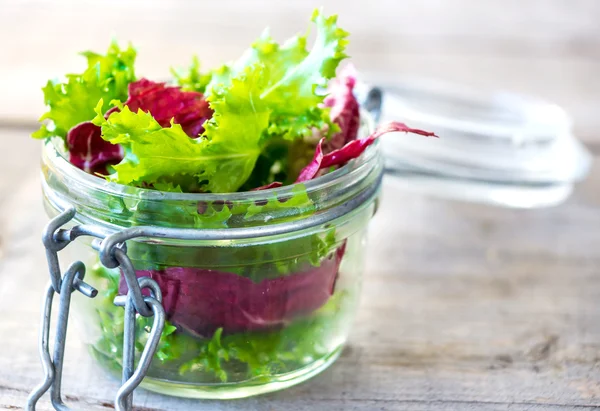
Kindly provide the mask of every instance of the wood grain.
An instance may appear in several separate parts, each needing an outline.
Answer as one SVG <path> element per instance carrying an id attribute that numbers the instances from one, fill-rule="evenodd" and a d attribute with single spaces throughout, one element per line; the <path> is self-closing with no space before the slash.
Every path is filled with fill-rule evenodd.
<path id="1" fill-rule="evenodd" d="M 237 57 L 266 26 L 270 26 L 275 37 L 282 39 L 304 29 L 311 10 L 322 5 L 326 13 L 339 13 L 341 25 L 352 34 L 349 52 L 358 68 L 375 79 L 414 75 L 432 77 L 486 89 L 505 89 L 537 95 L 564 106 L 573 116 L 577 135 L 585 141 L 598 142 L 600 99 L 600 2 L 593 0 L 457 0 L 451 1 L 425 0 L 372 0 L 367 3 L 336 0 L 232 0 L 214 1 L 156 0 L 137 2 L 81 0 L 76 2 L 65 0 L 0 0 L 0 88 L 4 97 L 0 100 L 0 124 L 32 125 L 43 111 L 43 99 L 39 89 L 48 80 L 80 69 L 82 62 L 76 53 L 85 49 L 104 50 L 111 37 L 133 42 L 139 49 L 139 74 L 154 78 L 168 76 L 170 66 L 182 66 L 188 63 L 192 54 L 198 54 L 206 67 L 212 67 Z"/>
<path id="2" fill-rule="evenodd" d="M 138 410 L 442 410 L 591 410 L 600 408 L 600 255 L 600 169 L 597 165 L 590 176 L 562 206 L 541 210 L 519 211 L 428 198 L 399 190 L 386 181 L 382 204 L 371 226 L 363 296 L 350 343 L 337 363 L 315 379 L 286 391 L 246 400 L 224 402 L 175 399 L 139 390 L 134 399 Z M 36 349 L 40 300 L 47 277 L 40 233 L 46 218 L 40 205 L 38 170 L 39 145 L 22 130 L 0 129 L 0 151 L 20 153 L 0 165 L 0 315 L 0 409 L 21 409 L 29 392 L 42 375 Z M 72 330 L 68 337 L 64 387 L 68 403 L 81 410 L 109 410 L 118 384 L 95 367 Z M 47 399 L 39 409 L 51 410 Z"/>

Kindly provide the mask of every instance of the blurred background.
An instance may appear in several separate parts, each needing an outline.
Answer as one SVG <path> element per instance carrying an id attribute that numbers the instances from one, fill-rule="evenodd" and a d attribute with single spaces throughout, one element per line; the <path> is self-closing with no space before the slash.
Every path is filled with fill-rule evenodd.
<path id="1" fill-rule="evenodd" d="M 504 90 L 536 96 L 562 106 L 573 118 L 572 132 L 597 159 L 600 147 L 600 0 L 246 0 L 46 1 L 0 0 L 0 195 L 0 314 L 0 408 L 18 409 L 42 375 L 36 349 L 39 302 L 47 278 L 40 233 L 47 219 L 41 206 L 39 172 L 40 143 L 28 138 L 44 108 L 41 87 L 50 79 L 81 70 L 85 60 L 76 53 L 86 50 L 104 52 L 112 39 L 133 43 L 138 49 L 137 74 L 158 80 L 169 75 L 169 68 L 187 66 L 195 53 L 206 69 L 238 57 L 267 25 L 279 42 L 304 29 L 314 7 L 322 7 L 327 14 L 339 13 L 339 25 L 351 33 L 349 52 L 356 67 L 376 83 L 417 76 L 464 84 L 481 91 Z M 363 298 L 350 344 L 336 365 L 313 381 L 280 394 L 246 402 L 206 403 L 207 409 L 316 409 L 339 410 L 408 409 L 546 410 L 597 409 L 600 405 L 600 276 L 600 170 L 597 160 L 589 175 L 559 207 L 521 210 L 407 194 L 386 177 L 382 203 L 372 225 Z M 118 385 L 97 372 L 72 332 L 64 382 L 68 400 L 84 409 L 107 410 Z M 173 399 L 141 391 L 135 401 L 151 409 L 200 409 L 197 402 Z"/>
<path id="2" fill-rule="evenodd" d="M 40 89 L 48 79 L 79 70 L 85 62 L 76 53 L 88 49 L 104 52 L 112 38 L 124 42 L 131 41 L 138 49 L 138 73 L 152 78 L 168 76 L 170 66 L 185 66 L 196 53 L 206 69 L 235 58 L 269 25 L 275 38 L 281 41 L 306 27 L 308 18 L 315 7 L 323 7 L 326 14 L 339 13 L 341 26 L 351 33 L 349 52 L 356 66 L 363 72 L 383 72 L 390 76 L 419 75 L 453 81 L 483 89 L 506 89 L 536 95 L 562 105 L 575 119 L 575 134 L 590 145 L 600 141 L 596 131 L 600 129 L 600 23 L 600 2 L 593 0 L 402 0 L 345 1 L 339 0 L 238 0 L 216 1 L 153 0 L 145 1 L 51 1 L 1 0 L 0 5 L 0 123 L 32 127 L 43 110 L 43 101 Z"/>

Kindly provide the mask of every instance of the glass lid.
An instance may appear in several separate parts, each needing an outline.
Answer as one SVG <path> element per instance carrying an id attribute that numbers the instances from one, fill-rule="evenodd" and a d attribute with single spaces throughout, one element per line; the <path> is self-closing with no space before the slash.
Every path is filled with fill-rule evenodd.
<path id="1" fill-rule="evenodd" d="M 572 185 L 585 177 L 591 165 L 592 158 L 588 151 L 572 134 L 572 125 L 569 116 L 558 106 L 532 97 L 505 92 L 483 93 L 462 86 L 423 79 L 406 79 L 397 82 L 361 84 L 356 92 L 364 107 L 373 113 L 380 122 L 395 120 L 403 121 L 413 127 L 435 132 L 441 138 L 430 139 L 392 134 L 382 137 L 387 173 L 403 187 L 450 198 L 512 207 L 527 208 L 555 205 L 566 199 L 572 190 Z"/>

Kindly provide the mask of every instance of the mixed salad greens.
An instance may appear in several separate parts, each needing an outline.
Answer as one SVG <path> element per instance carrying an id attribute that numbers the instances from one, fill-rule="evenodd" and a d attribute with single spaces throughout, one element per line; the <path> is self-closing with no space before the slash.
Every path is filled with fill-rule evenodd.
<path id="1" fill-rule="evenodd" d="M 237 61 L 205 73 L 201 73 L 196 59 L 187 73 L 175 73 L 174 85 L 136 77 L 134 68 L 136 53 L 131 46 L 123 50 L 114 42 L 105 55 L 85 51 L 88 67 L 83 73 L 68 75 L 65 82 L 49 81 L 43 91 L 49 111 L 40 118 L 46 122 L 33 136 L 37 138 L 60 137 L 64 139 L 71 163 L 89 173 L 101 174 L 113 182 L 167 191 L 225 193 L 277 186 L 314 178 L 320 171 L 343 165 L 360 154 L 382 132 L 402 131 L 428 135 L 433 134 L 412 129 L 400 123 L 391 123 L 366 140 L 358 140 L 359 106 L 352 92 L 356 81 L 351 69 L 346 69 L 335 79 L 337 66 L 346 57 L 347 33 L 337 26 L 337 16 L 326 17 L 316 10 L 311 19 L 317 30 L 316 40 L 311 50 L 307 50 L 307 35 L 299 35 L 280 45 L 265 32 Z M 308 170 L 302 170 L 313 158 Z"/>
<path id="2" fill-rule="evenodd" d="M 313 48 L 307 49 L 308 33 L 278 44 L 266 31 L 237 61 L 203 73 L 196 58 L 186 71 L 173 70 L 173 80 L 167 83 L 137 77 L 134 69 L 136 52 L 131 46 L 123 50 L 114 42 L 104 55 L 86 51 L 87 67 L 81 74 L 69 74 L 64 81 L 49 81 L 42 91 L 49 110 L 41 118 L 44 123 L 32 137 L 62 141 L 70 163 L 81 170 L 115 183 L 162 191 L 192 193 L 226 193 L 267 189 L 297 183 L 284 199 L 265 193 L 266 200 L 248 205 L 200 203 L 182 209 L 173 219 L 190 222 L 192 228 L 226 228 L 235 219 L 242 219 L 250 225 L 265 222 L 252 219 L 257 215 L 287 208 L 301 208 L 307 216 L 315 209 L 302 184 L 356 159 L 382 134 L 398 131 L 434 136 L 396 121 L 380 126 L 368 137 L 358 138 L 360 119 L 359 105 L 353 93 L 357 76 L 350 65 L 336 73 L 341 61 L 345 59 L 348 33 L 337 26 L 337 16 L 327 17 L 316 10 L 311 19 L 317 31 Z M 226 382 L 235 369 L 247 377 L 266 377 L 298 368 L 327 354 L 328 332 L 336 327 L 344 291 L 335 291 L 340 265 L 346 251 L 346 238 L 337 238 L 334 227 L 323 232 L 276 243 L 226 250 L 176 249 L 138 242 L 127 251 L 145 266 L 137 266 L 137 275 L 153 277 L 162 289 L 168 322 L 157 357 L 161 364 L 174 363 L 181 374 L 202 371 Z M 97 266 L 92 275 L 107 289 L 95 311 L 102 335 L 94 349 L 110 362 L 118 364 L 122 343 L 123 311 L 112 305 L 113 297 L 128 290 L 119 273 Z M 134 206 L 107 204 L 108 209 L 127 215 L 130 225 L 151 224 L 157 205 L 141 201 Z M 146 339 L 147 319 L 138 318 L 138 345 Z M 227 262 L 226 270 L 215 269 L 211 262 Z M 254 264 L 239 263 L 250 255 L 254 256 Z M 194 252 L 200 256 L 194 264 Z"/>
<path id="3" fill-rule="evenodd" d="M 346 319 L 342 316 L 348 291 L 339 291 L 310 316 L 301 317 L 287 326 L 260 332 L 245 331 L 234 333 L 225 333 L 222 327 L 206 338 L 202 338 L 178 331 L 177 327 L 167 324 L 161 338 L 150 375 L 190 382 L 209 382 L 213 381 L 232 382 L 236 380 L 259 379 L 266 381 L 279 374 L 302 367 L 329 354 L 329 342 Z M 97 265 L 92 268 L 90 276 L 105 286 L 97 309 L 102 337 L 92 346 L 95 356 L 117 374 L 121 372 L 124 324 L 122 308 L 113 305 L 112 301 L 119 292 L 119 272 Z M 146 342 L 152 318 L 137 317 L 136 348 L 140 353 Z"/>

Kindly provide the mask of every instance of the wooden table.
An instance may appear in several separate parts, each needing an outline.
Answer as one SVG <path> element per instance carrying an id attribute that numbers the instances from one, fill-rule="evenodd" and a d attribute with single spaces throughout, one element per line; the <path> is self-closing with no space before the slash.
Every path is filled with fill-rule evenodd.
<path id="1" fill-rule="evenodd" d="M 382 206 L 372 223 L 362 303 L 348 346 L 336 364 L 315 379 L 287 391 L 247 400 L 222 402 L 175 399 L 139 390 L 134 399 L 139 410 L 480 410 L 567 410 L 600 409 L 600 165 L 595 166 L 590 176 L 564 205 L 550 209 L 522 211 L 453 202 L 404 192 L 386 181 Z M 450 2 L 414 0 L 373 0 L 368 3 L 337 0 L 242 0 L 220 1 L 148 0 L 143 3 L 118 1 L 0 0 L 0 154 L 0 351 L 0 409 L 20 409 L 42 373 L 36 349 L 42 291 L 48 277 L 40 234 L 46 219 L 41 204 L 39 185 L 39 143 L 27 138 L 43 109 L 40 88 L 46 79 L 81 67 L 76 51 L 105 48 L 111 35 L 134 42 L 140 49 L 138 73 L 160 79 L 171 65 L 183 66 L 195 52 L 208 67 L 236 57 L 268 23 L 278 39 L 303 29 L 312 8 L 323 4 L 327 13 L 339 12 L 341 25 L 352 33 L 350 53 L 359 69 L 404 75 L 419 74 L 459 82 L 485 89 L 500 88 L 535 94 L 561 104 L 574 115 L 576 134 L 599 156 L 600 102 L 600 2 L 593 0 L 487 0 L 457 0 Z M 80 409 L 109 410 L 118 384 L 96 368 L 72 331 L 68 338 L 64 385 L 67 403 Z M 46 399 L 38 408 L 51 409 Z"/>
<path id="2" fill-rule="evenodd" d="M 595 409 L 600 406 L 600 206 L 600 167 L 595 167 L 591 176 L 564 205 L 549 209 L 522 211 L 451 202 L 399 191 L 386 181 L 382 205 L 371 227 L 362 302 L 349 343 L 341 358 L 329 369 L 311 381 L 286 391 L 247 400 L 224 402 L 177 399 L 138 390 L 134 401 L 139 410 L 552 410 Z M 16 153 L 0 163 L 0 309 L 0 409 L 20 409 L 32 387 L 39 382 L 42 372 L 36 349 L 41 298 L 47 275 L 40 233 L 46 220 L 40 201 L 38 168 L 39 144 L 27 138 L 28 130 L 0 128 L 2 147 Z M 118 384 L 96 368 L 72 330 L 68 337 L 64 389 L 68 403 L 83 410 L 109 410 Z M 51 409 L 46 399 L 39 405 L 41 410 Z"/>

